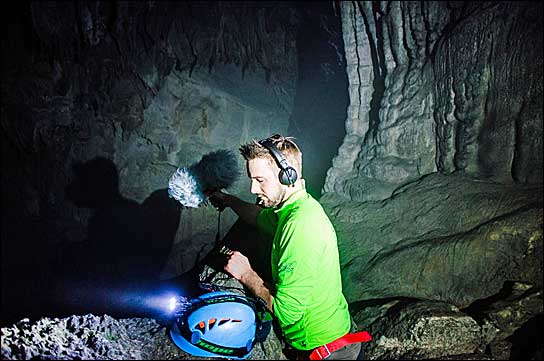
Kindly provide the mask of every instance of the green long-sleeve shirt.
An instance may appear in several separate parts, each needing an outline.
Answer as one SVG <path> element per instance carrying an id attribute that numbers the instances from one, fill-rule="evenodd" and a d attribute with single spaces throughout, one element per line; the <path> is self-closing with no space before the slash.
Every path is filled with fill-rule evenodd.
<path id="1" fill-rule="evenodd" d="M 273 305 L 274 313 L 278 320 L 287 342 L 297 349 L 308 350 L 330 342 L 346 334 L 350 328 L 350 317 L 347 303 L 342 293 L 341 279 L 336 235 L 333 226 L 319 203 L 304 190 L 296 191 L 279 209 L 264 209 L 258 214 L 257 223 L 260 229 L 266 233 L 274 235 L 271 256 L 272 277 L 276 287 Z"/>

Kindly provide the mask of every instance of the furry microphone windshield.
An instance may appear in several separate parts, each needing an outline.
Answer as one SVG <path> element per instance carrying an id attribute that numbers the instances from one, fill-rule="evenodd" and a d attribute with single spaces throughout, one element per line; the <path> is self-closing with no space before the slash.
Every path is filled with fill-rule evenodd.
<path id="1" fill-rule="evenodd" d="M 239 178 L 240 174 L 235 156 L 232 151 L 224 150 L 220 150 L 204 155 L 200 161 L 188 167 L 178 168 L 169 181 L 168 192 L 169 196 L 180 202 L 184 207 L 198 208 L 206 199 L 205 192 L 228 188 Z"/>

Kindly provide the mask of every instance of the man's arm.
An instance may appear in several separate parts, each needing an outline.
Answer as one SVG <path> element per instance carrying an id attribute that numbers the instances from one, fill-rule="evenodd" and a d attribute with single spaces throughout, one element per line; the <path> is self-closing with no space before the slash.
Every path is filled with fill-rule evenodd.
<path id="1" fill-rule="evenodd" d="M 247 287 L 254 295 L 263 299 L 266 303 L 269 310 L 273 312 L 273 297 L 269 289 L 265 284 L 261 277 L 251 268 L 249 261 L 244 255 L 237 251 L 233 251 L 230 255 L 227 263 L 225 267 L 225 270 Z"/>
<path id="2" fill-rule="evenodd" d="M 229 207 L 234 210 L 237 215 L 244 221 L 249 224 L 255 226 L 257 225 L 257 217 L 259 213 L 262 208 L 257 205 L 247 202 L 246 202 L 235 196 L 218 191 L 215 191 L 208 196 L 212 204 L 216 207 L 222 208 Z"/>

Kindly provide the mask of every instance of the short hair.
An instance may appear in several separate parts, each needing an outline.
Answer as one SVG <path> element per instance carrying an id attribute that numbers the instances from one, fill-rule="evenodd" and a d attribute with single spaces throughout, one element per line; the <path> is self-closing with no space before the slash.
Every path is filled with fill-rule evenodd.
<path id="1" fill-rule="evenodd" d="M 285 137 L 279 134 L 274 134 L 268 138 L 284 156 L 291 167 L 295 168 L 298 174 L 298 179 L 302 178 L 302 153 L 300 149 L 293 140 L 296 138 L 292 137 Z M 244 144 L 240 146 L 239 151 L 246 161 L 248 161 L 256 158 L 267 159 L 274 164 L 278 163 L 269 150 L 254 139 L 250 143 Z"/>

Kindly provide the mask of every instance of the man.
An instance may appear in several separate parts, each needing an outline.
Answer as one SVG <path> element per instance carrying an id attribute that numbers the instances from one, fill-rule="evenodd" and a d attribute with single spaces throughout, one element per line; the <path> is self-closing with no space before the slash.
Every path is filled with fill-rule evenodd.
<path id="1" fill-rule="evenodd" d="M 307 359 L 314 351 L 313 357 L 332 359 L 356 359 L 361 349 L 361 339 L 342 338 L 350 331 L 351 322 L 347 303 L 342 293 L 338 251 L 335 231 L 320 204 L 306 192 L 302 177 L 302 153 L 290 137 L 275 135 L 261 141 L 242 145 L 239 150 L 246 161 L 248 175 L 251 181 L 251 193 L 257 195 L 258 205 L 248 203 L 234 196 L 220 192 L 211 193 L 210 200 L 216 207 L 231 207 L 243 221 L 256 226 L 261 231 L 273 237 L 271 260 L 273 287 L 268 287 L 263 280 L 252 268 L 247 257 L 237 251 L 230 253 L 225 270 L 248 288 L 255 295 L 264 300 L 279 322 L 285 341 L 289 344 L 292 358 Z M 340 339 L 335 345 L 329 345 L 328 349 L 320 347 Z M 328 356 L 328 351 L 333 351 L 335 347 L 339 349 Z"/>

